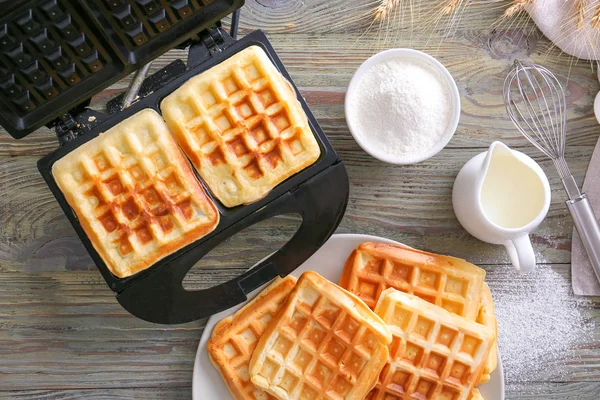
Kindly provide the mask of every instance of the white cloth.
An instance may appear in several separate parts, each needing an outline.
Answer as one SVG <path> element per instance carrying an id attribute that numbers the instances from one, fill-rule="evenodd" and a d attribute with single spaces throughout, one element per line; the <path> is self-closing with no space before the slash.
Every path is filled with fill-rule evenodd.
<path id="1" fill-rule="evenodd" d="M 600 60 L 600 27 L 592 27 L 590 22 L 597 7 L 598 6 L 594 4 L 595 0 L 586 0 L 587 6 L 584 7 L 585 13 L 584 22 L 581 27 L 577 27 L 576 0 L 535 0 L 532 5 L 527 8 L 527 10 L 541 31 L 555 44 L 562 50 L 567 53 L 576 57 L 588 60 Z"/>
<path id="2" fill-rule="evenodd" d="M 600 296 L 600 284 L 597 279 L 582 243 L 575 229 L 573 229 L 572 251 L 571 255 L 572 269 L 572 284 L 575 295 L 592 296 Z M 583 186 L 582 191 L 588 195 L 591 205 L 595 212 L 597 217 L 600 215 L 600 139 L 596 146 L 588 168 Z"/>

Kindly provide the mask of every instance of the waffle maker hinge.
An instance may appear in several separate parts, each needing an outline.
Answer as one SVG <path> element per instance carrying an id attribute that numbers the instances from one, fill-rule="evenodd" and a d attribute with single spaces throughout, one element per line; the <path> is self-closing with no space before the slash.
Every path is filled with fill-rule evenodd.
<path id="1" fill-rule="evenodd" d="M 81 135 L 83 131 L 71 113 L 72 112 L 67 112 L 61 116 L 61 117 L 54 121 L 54 127 L 59 143 L 61 146 L 65 144 L 69 141 Z"/>
<path id="2" fill-rule="evenodd" d="M 187 64 L 189 69 L 207 60 L 216 54 L 224 50 L 235 43 L 235 39 L 226 31 L 217 25 L 215 25 L 210 28 L 200 33 L 198 39 L 192 42 L 189 48 L 188 60 Z"/>
<path id="3" fill-rule="evenodd" d="M 74 139 L 95 128 L 100 123 L 106 119 L 106 115 L 104 113 L 88 108 L 91 99 L 89 99 L 65 113 L 60 117 L 51 122 L 47 127 L 54 128 L 60 146 L 62 146 Z"/>
<path id="4" fill-rule="evenodd" d="M 199 33 L 198 37 L 190 43 L 188 57 L 188 69 L 207 60 L 215 54 L 224 50 L 236 42 L 239 24 L 240 14 L 240 8 L 233 12 L 231 20 L 230 33 L 221 28 L 221 20 L 214 25 L 207 29 Z"/>

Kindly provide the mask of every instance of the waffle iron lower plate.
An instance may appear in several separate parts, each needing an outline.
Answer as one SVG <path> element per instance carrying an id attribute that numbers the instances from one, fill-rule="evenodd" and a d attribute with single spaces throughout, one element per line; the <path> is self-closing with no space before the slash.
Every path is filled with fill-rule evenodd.
<path id="1" fill-rule="evenodd" d="M 92 130 L 77 138 L 39 160 L 38 168 L 65 213 L 108 284 L 123 307 L 136 316 L 148 321 L 169 324 L 186 322 L 206 317 L 245 301 L 248 293 L 277 276 L 286 276 L 312 255 L 334 232 L 343 216 L 348 200 L 348 178 L 344 167 L 265 35 L 260 31 L 255 31 L 201 63 L 189 68 L 182 74 L 125 110 L 109 117 Z M 51 172 L 53 163 L 79 146 L 139 111 L 149 107 L 160 113 L 159 103 L 168 95 L 192 77 L 216 65 L 240 51 L 254 45 L 262 47 L 281 73 L 292 85 L 307 116 L 312 130 L 321 148 L 321 156 L 315 163 L 277 186 L 263 199 L 249 205 L 227 208 L 213 197 L 221 215 L 220 224 L 210 234 L 164 258 L 150 267 L 132 276 L 121 279 L 112 275 L 102 259 L 96 251 L 56 183 Z M 260 221 L 285 213 L 298 213 L 302 218 L 302 224 L 289 242 L 277 252 L 243 275 L 217 286 L 208 289 L 192 291 L 185 290 L 182 285 L 183 279 L 192 266 L 213 248 L 239 231 Z"/>

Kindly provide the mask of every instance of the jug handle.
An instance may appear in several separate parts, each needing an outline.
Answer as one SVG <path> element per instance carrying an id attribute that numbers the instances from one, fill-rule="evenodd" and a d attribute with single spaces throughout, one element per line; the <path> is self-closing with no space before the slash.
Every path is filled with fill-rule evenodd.
<path id="1" fill-rule="evenodd" d="M 506 242 L 505 246 L 509 254 L 513 266 L 522 274 L 532 272 L 536 265 L 535 255 L 529 236 L 527 235 L 523 235 Z"/>

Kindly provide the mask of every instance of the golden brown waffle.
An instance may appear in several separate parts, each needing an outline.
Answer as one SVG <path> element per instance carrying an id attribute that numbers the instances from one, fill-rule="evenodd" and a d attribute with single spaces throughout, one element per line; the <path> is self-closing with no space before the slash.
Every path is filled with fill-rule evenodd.
<path id="1" fill-rule="evenodd" d="M 486 283 L 484 283 L 481 299 L 481 306 L 476 321 L 481 324 L 485 325 L 493 331 L 497 338 L 498 329 L 494 306 L 493 298 L 490 289 Z M 498 358 L 498 344 L 496 340 L 487 358 L 481 379 L 479 383 L 480 385 L 489 381 L 491 373 L 497 368 Z"/>
<path id="2" fill-rule="evenodd" d="M 494 332 L 487 327 L 447 311 L 415 296 L 391 288 L 383 292 L 374 311 L 388 324 L 393 336 L 389 361 L 382 371 L 376 386 L 366 399 L 373 400 L 386 400 L 441 399 L 463 400 L 470 399 L 474 387 L 479 381 L 489 352 L 496 338 Z"/>
<path id="3" fill-rule="evenodd" d="M 289 276 L 283 279 L 279 277 L 254 299 L 234 314 L 220 321 L 215 327 L 207 346 L 211 361 L 221 374 L 235 400 L 266 400 L 274 398 L 256 387 L 250 382 L 249 369 L 250 359 L 259 340 L 269 323 L 273 319 L 284 303 L 296 282 L 296 278 Z"/>
<path id="4" fill-rule="evenodd" d="M 162 113 L 175 137 L 193 163 L 216 197 L 227 207 L 251 203 L 263 197 L 272 189 L 287 178 L 315 162 L 320 154 L 320 148 L 309 126 L 307 118 L 291 87 L 260 47 L 252 46 L 241 51 L 220 64 L 193 78 L 166 98 L 161 104 Z"/>
<path id="5" fill-rule="evenodd" d="M 478 313 L 485 274 L 484 270 L 461 259 L 424 252 L 397 245 L 366 242 L 355 249 L 346 262 L 339 285 L 361 298 L 369 307 L 374 308 L 381 293 L 390 287 L 420 297 L 449 311 L 472 320 L 476 319 Z"/>
<path id="6" fill-rule="evenodd" d="M 391 337 L 388 327 L 359 299 L 314 272 L 308 271 L 301 276 L 278 317 L 269 325 L 260 340 L 250 362 L 250 377 L 255 385 L 282 400 L 306 400 L 329 399 L 362 400 L 374 385 L 381 369 L 387 360 Z"/>
<path id="7" fill-rule="evenodd" d="M 94 247 L 112 273 L 118 277 L 126 277 L 146 268 L 162 258 L 191 243 L 215 229 L 219 220 L 219 214 L 193 173 L 190 166 L 168 130 L 163 120 L 155 111 L 148 109 L 139 112 L 67 154 L 53 165 L 52 174 Z"/>

